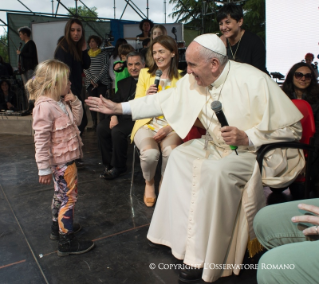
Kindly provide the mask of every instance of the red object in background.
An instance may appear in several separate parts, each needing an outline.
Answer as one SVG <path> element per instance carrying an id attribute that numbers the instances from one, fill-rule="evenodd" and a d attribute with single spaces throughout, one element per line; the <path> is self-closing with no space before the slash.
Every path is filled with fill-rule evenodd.
<path id="1" fill-rule="evenodd" d="M 301 120 L 301 122 L 303 130 L 302 137 L 300 141 L 300 142 L 305 144 L 309 144 L 311 136 L 312 137 L 313 137 L 316 131 L 314 117 L 312 109 L 309 103 L 305 100 L 293 99 L 292 101 L 299 110 L 302 113 L 303 117 Z M 295 181 L 296 182 L 303 182 L 305 181 L 305 177 L 304 175 L 300 175 Z M 307 151 L 304 150 L 304 154 L 306 158 L 307 156 Z"/>
<path id="2" fill-rule="evenodd" d="M 193 126 L 190 131 L 187 135 L 183 140 L 183 142 L 186 142 L 193 139 L 197 139 L 201 138 L 202 135 L 205 135 L 206 131 L 207 130 L 194 126 Z"/>

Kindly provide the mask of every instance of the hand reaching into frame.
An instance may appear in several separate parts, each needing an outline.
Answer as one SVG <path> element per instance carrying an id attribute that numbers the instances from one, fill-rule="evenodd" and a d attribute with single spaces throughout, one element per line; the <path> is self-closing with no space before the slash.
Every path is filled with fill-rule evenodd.
<path id="1" fill-rule="evenodd" d="M 106 114 L 122 114 L 122 105 L 119 103 L 114 103 L 113 101 L 106 99 L 105 99 L 101 94 L 100 97 L 87 97 L 89 98 L 85 100 L 85 102 L 89 107 L 90 110 Z"/>
<path id="2" fill-rule="evenodd" d="M 315 214 L 318 216 L 312 215 L 308 215 L 296 216 L 292 217 L 292 222 L 297 223 L 309 223 L 313 225 L 315 225 L 303 230 L 303 234 L 306 236 L 311 235 L 319 235 L 319 207 L 313 205 L 303 204 L 298 204 L 298 208 Z"/>

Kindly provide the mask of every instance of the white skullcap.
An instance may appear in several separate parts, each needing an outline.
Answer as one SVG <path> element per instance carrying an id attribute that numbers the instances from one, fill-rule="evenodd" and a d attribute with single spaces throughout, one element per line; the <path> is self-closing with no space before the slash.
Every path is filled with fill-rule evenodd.
<path id="1" fill-rule="evenodd" d="M 216 34 L 210 33 L 208 34 L 204 34 L 199 36 L 194 39 L 194 41 L 198 43 L 204 47 L 212 51 L 225 56 L 227 55 L 226 48 L 223 42 Z"/>

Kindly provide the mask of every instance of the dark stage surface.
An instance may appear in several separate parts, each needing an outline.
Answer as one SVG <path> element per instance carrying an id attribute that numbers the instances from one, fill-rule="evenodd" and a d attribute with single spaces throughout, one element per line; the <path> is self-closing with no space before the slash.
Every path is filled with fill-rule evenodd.
<path id="1" fill-rule="evenodd" d="M 175 259 L 168 248 L 155 249 L 148 246 L 146 238 L 147 232 L 154 208 L 146 208 L 143 201 L 144 180 L 137 160 L 135 166 L 135 175 L 134 188 L 132 200 L 130 196 L 131 164 L 133 146 L 129 147 L 128 173 L 113 181 L 106 181 L 99 178 L 99 174 L 103 171 L 94 132 L 86 132 L 83 138 L 85 168 L 79 170 L 78 199 L 75 209 L 75 221 L 81 224 L 83 228 L 77 235 L 79 239 L 83 238 L 94 240 L 95 248 L 91 251 L 82 255 L 73 255 L 66 257 L 58 257 L 56 253 L 58 243 L 49 239 L 51 220 L 50 206 L 53 194 L 53 185 L 45 186 L 38 183 L 37 169 L 34 157 L 33 136 L 0 135 L 0 269 L 0 284 L 49 283 L 87 283 L 91 284 L 102 283 L 134 283 L 143 284 L 178 283 L 178 270 L 170 269 L 159 269 L 158 264 L 162 267 L 166 264 L 181 264 L 182 261 Z M 219 279 L 216 284 L 249 284 L 256 283 L 256 270 L 243 270 L 239 276 L 233 276 Z M 245 259 L 245 263 L 258 263 L 258 256 L 253 259 Z M 156 269 L 149 269 L 152 263 L 156 265 Z M 160 177 L 157 171 L 157 184 Z M 194 284 L 206 282 L 200 281 Z"/>

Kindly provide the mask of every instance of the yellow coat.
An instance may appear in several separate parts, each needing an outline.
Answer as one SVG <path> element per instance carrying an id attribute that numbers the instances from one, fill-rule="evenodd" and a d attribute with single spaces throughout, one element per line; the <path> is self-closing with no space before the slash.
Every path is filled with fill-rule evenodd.
<path id="1" fill-rule="evenodd" d="M 151 85 L 154 84 L 155 79 L 155 75 L 152 75 L 148 73 L 149 68 L 142 68 L 140 72 L 137 84 L 136 91 L 135 99 L 137 99 L 146 96 L 146 92 Z M 144 119 L 136 120 L 131 135 L 131 142 L 133 142 L 134 137 L 138 129 L 139 129 L 146 124 L 151 121 L 152 118 L 146 118 Z M 173 78 L 171 82 L 171 87 L 175 87 L 177 82 L 182 76 L 179 74 L 179 79 Z M 183 72 L 179 70 L 179 72 L 180 73 Z"/>

